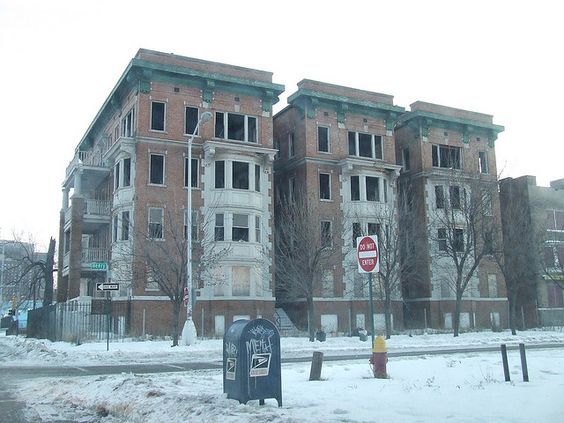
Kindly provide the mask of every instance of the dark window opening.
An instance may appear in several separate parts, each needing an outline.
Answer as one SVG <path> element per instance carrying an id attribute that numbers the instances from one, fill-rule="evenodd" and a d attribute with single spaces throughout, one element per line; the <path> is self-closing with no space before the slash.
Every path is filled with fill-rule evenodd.
<path id="1" fill-rule="evenodd" d="M 371 177 L 367 176 L 366 179 L 366 197 L 367 201 L 380 201 L 379 185 L 379 181 L 377 177 Z"/>
<path id="2" fill-rule="evenodd" d="M 464 233 L 463 229 L 455 229 L 454 232 L 453 246 L 455 251 L 460 252 L 464 251 Z"/>
<path id="3" fill-rule="evenodd" d="M 215 188 L 225 188 L 225 162 L 223 161 L 216 161 L 215 164 Z"/>
<path id="4" fill-rule="evenodd" d="M 360 199 L 360 193 L 359 176 L 351 176 L 350 181 L 351 179 L 351 201 L 359 201 Z"/>
<path id="5" fill-rule="evenodd" d="M 150 184 L 164 185 L 164 155 L 152 154 L 150 156 Z"/>
<path id="6" fill-rule="evenodd" d="M 215 215 L 215 221 L 214 240 L 217 241 L 224 241 L 224 215 L 225 214 L 221 213 Z"/>
<path id="7" fill-rule="evenodd" d="M 191 187 L 194 188 L 198 187 L 198 159 L 192 158 L 191 161 Z M 184 187 L 188 187 L 188 158 L 185 158 L 184 175 Z"/>
<path id="8" fill-rule="evenodd" d="M 442 145 L 432 145 L 432 165 L 435 167 L 458 169 L 462 168 L 461 167 L 460 156 L 460 147 L 453 147 Z"/>
<path id="9" fill-rule="evenodd" d="M 159 208 L 149 208 L 149 238 L 154 239 L 163 239 L 163 209 Z"/>
<path id="10" fill-rule="evenodd" d="M 329 128 L 320 126 L 318 128 L 318 151 L 323 152 L 329 152 Z"/>
<path id="11" fill-rule="evenodd" d="M 228 113 L 228 134 L 227 138 L 233 140 L 245 141 L 245 116 L 243 115 Z"/>
<path id="12" fill-rule="evenodd" d="M 443 209 L 444 207 L 444 190 L 443 186 L 435 186 L 435 196 L 436 208 L 439 209 Z"/>
<path id="13" fill-rule="evenodd" d="M 439 228 L 437 234 L 439 251 L 447 251 L 447 240 L 446 229 L 444 228 Z"/>
<path id="14" fill-rule="evenodd" d="M 120 186 L 119 182 L 120 176 L 120 164 L 121 163 L 117 162 L 114 168 L 114 190 L 117 190 L 119 187 Z"/>
<path id="15" fill-rule="evenodd" d="M 461 207 L 460 194 L 460 188 L 457 186 L 450 186 L 449 188 L 450 204 L 453 209 L 460 209 Z"/>
<path id="16" fill-rule="evenodd" d="M 248 134 L 247 139 L 250 142 L 257 142 L 257 119 L 254 117 L 247 117 L 248 126 L 247 130 Z"/>
<path id="17" fill-rule="evenodd" d="M 330 174 L 320 173 L 319 176 L 319 181 L 320 199 L 326 200 L 330 200 L 331 198 L 330 183 Z"/>
<path id="18" fill-rule="evenodd" d="M 321 244 L 322 248 L 331 247 L 332 243 L 332 239 L 331 222 L 329 221 L 321 221 Z"/>
<path id="19" fill-rule="evenodd" d="M 487 157 L 486 152 L 479 152 L 479 172 L 483 174 L 488 174 L 488 168 Z"/>
<path id="20" fill-rule="evenodd" d="M 348 132 L 348 145 L 349 155 L 356 155 L 356 133 L 354 132 Z"/>
<path id="21" fill-rule="evenodd" d="M 225 138 L 224 117 L 224 113 L 220 112 L 216 112 L 215 127 L 215 137 L 218 138 Z"/>
<path id="22" fill-rule="evenodd" d="M 129 240 L 129 236 L 130 218 L 130 213 L 129 211 L 125 211 L 123 212 L 122 213 L 122 219 L 121 240 L 125 241 Z"/>
<path id="23" fill-rule="evenodd" d="M 249 189 L 249 163 L 244 162 L 232 161 L 232 187 L 235 189 Z"/>
<path id="24" fill-rule="evenodd" d="M 256 192 L 260 192 L 261 191 L 260 187 L 260 183 L 261 169 L 260 165 L 255 165 L 255 190 Z"/>
<path id="25" fill-rule="evenodd" d="M 410 157 L 409 150 L 408 148 L 404 148 L 403 150 L 402 148 L 402 159 L 405 172 L 410 170 Z"/>
<path id="26" fill-rule="evenodd" d="M 377 235 L 379 238 L 380 236 L 380 224 L 372 222 L 369 222 L 367 226 L 368 234 L 369 235 Z"/>
<path id="27" fill-rule="evenodd" d="M 380 136 L 376 136 L 375 134 L 374 138 L 375 142 L 375 155 L 376 159 L 382 159 L 383 157 L 382 141 L 382 137 Z"/>
<path id="28" fill-rule="evenodd" d="M 186 107 L 185 110 L 185 134 L 194 134 L 198 121 L 199 117 L 198 116 L 198 108 L 192 107 Z M 196 131 L 196 135 L 198 134 Z"/>
<path id="29" fill-rule="evenodd" d="M 367 157 L 371 158 L 373 157 L 372 148 L 372 135 L 368 134 L 359 133 L 358 136 L 359 146 L 359 150 L 358 155 L 362 157 Z"/>
<path id="30" fill-rule="evenodd" d="M 151 130 L 164 131 L 165 129 L 165 102 L 151 102 Z"/>
<path id="31" fill-rule="evenodd" d="M 127 187 L 131 185 L 131 158 L 125 158 L 123 161 L 123 187 Z"/>

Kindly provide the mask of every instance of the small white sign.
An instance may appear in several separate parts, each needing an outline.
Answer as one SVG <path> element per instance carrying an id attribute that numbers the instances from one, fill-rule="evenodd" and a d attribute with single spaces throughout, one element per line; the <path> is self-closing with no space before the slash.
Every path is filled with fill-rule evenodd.
<path id="1" fill-rule="evenodd" d="M 227 358 L 226 365 L 226 379 L 229 380 L 235 380 L 236 370 L 236 358 Z"/>
<path id="2" fill-rule="evenodd" d="M 251 364 L 250 375 L 251 377 L 268 376 L 270 363 L 271 353 L 256 353 L 252 355 Z"/>

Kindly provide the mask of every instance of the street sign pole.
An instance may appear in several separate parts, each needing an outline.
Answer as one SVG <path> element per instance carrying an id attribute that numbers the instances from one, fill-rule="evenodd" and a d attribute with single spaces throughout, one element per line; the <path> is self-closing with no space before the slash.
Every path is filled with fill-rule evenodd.
<path id="1" fill-rule="evenodd" d="M 373 295 L 373 278 L 372 273 L 368 273 L 369 281 L 369 291 L 370 311 L 371 333 L 371 338 L 372 344 L 370 345 L 374 346 L 375 334 L 374 310 Z"/>

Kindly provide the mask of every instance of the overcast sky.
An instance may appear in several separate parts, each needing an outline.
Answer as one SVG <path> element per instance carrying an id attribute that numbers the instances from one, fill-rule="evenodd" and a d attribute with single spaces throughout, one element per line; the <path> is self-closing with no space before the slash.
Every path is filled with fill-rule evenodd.
<path id="1" fill-rule="evenodd" d="M 562 177 L 563 135 L 559 125 L 564 94 L 563 27 L 557 1 L 349 1 L 211 1 L 25 0 L 0 0 L 0 76 L 3 98 L 0 104 L 0 216 L 1 238 L 10 238 L 13 232 L 31 233 L 45 246 L 50 235 L 57 236 L 63 176 L 75 148 L 114 85 L 139 47 L 274 72 L 273 82 L 286 85 L 286 91 L 274 111 L 280 110 L 300 79 L 306 78 L 394 95 L 396 104 L 407 108 L 416 99 L 494 115 L 494 123 L 505 126 L 496 143 L 498 169 L 503 176 L 536 175 L 540 186 Z"/>

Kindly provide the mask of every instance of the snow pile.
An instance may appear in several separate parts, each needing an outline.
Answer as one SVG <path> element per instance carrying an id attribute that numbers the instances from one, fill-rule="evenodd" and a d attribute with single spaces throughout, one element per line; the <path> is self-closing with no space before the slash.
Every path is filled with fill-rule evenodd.
<path id="1" fill-rule="evenodd" d="M 192 421 L 225 422 L 366 422 L 373 421 L 400 422 L 454 421 L 459 422 L 560 422 L 564 408 L 562 397 L 564 390 L 564 350 L 543 351 L 528 351 L 530 383 L 522 383 L 518 352 L 509 352 L 512 382 L 504 382 L 500 353 L 460 354 L 456 355 L 393 359 L 388 364 L 389 380 L 374 379 L 366 362 L 324 362 L 321 381 L 309 382 L 309 363 L 282 365 L 283 408 L 278 408 L 275 399 L 267 399 L 264 407 L 255 400 L 244 406 L 233 400 L 228 400 L 222 392 L 222 370 L 191 371 L 172 374 L 92 376 L 79 378 L 62 378 L 19 382 L 19 399 L 26 400 L 28 421 L 43 419 L 82 421 L 103 421 L 108 423 L 165 421 L 170 423 Z"/>

